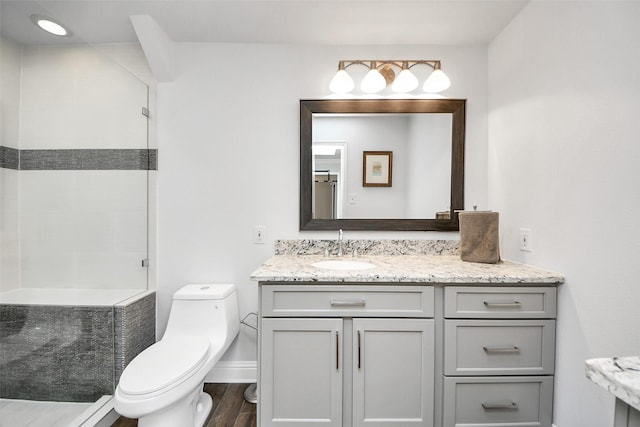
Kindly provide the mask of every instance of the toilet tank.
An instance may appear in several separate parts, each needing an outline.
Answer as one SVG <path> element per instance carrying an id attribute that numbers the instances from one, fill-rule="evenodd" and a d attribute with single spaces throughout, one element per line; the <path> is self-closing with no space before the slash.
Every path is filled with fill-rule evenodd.
<path id="1" fill-rule="evenodd" d="M 207 336 L 214 342 L 223 342 L 226 348 L 236 336 L 239 329 L 239 323 L 238 304 L 236 288 L 235 284 L 191 284 L 183 287 L 174 294 L 167 327 L 163 337 L 184 335 Z"/>

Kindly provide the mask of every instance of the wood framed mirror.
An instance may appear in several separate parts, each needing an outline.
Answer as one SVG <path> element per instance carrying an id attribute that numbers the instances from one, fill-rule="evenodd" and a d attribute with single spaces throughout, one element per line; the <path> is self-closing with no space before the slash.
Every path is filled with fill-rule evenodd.
<path id="1" fill-rule="evenodd" d="M 464 209 L 464 155 L 466 100 L 451 99 L 326 99 L 324 100 L 300 100 L 300 230 L 339 230 L 454 231 L 459 229 L 457 211 Z M 371 171 L 364 170 L 363 153 L 372 151 L 393 152 L 393 185 L 377 186 L 362 186 L 363 176 L 385 179 L 385 171 L 390 170 L 391 164 L 374 162 Z M 319 150 L 328 147 L 335 147 L 334 151 Z"/>

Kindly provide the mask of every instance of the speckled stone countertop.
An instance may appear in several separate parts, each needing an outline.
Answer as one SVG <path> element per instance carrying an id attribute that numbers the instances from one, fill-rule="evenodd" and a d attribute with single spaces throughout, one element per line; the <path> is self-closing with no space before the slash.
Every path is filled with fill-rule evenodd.
<path id="1" fill-rule="evenodd" d="M 366 270 L 352 270 L 344 271 L 316 268 L 312 264 L 319 261 L 340 259 L 334 256 L 326 257 L 319 255 L 274 255 L 250 275 L 252 279 L 261 282 L 307 282 L 356 283 L 360 282 L 375 283 L 422 283 L 467 284 L 558 284 L 563 282 L 565 278 L 561 274 L 509 261 L 503 261 L 497 264 L 487 264 L 464 262 L 456 255 L 366 255 L 355 258 L 348 256 L 342 258 L 347 261 L 355 259 L 372 263 L 377 267 Z"/>
<path id="2" fill-rule="evenodd" d="M 621 400 L 640 411 L 640 356 L 631 356 L 627 357 L 621 357 L 590 359 L 586 361 L 586 376 L 592 381 L 607 390 Z"/>

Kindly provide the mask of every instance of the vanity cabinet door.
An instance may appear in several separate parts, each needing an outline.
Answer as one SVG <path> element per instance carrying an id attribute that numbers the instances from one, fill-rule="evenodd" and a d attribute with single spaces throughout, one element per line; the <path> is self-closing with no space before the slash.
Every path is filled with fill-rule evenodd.
<path id="1" fill-rule="evenodd" d="M 343 344 L 342 319 L 288 318 L 262 318 L 261 330 L 260 409 L 260 427 L 304 425 L 306 427 L 324 426 L 342 426 L 342 348 Z"/>
<path id="2" fill-rule="evenodd" d="M 353 427 L 373 425 L 377 427 L 433 426 L 434 386 L 434 321 L 430 319 L 387 319 L 353 318 L 353 362 Z"/>

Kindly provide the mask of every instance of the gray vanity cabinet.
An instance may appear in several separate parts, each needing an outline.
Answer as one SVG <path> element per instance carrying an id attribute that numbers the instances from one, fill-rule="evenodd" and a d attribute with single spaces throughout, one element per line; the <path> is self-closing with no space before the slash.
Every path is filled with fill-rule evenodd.
<path id="1" fill-rule="evenodd" d="M 523 427 L 551 427 L 552 413 L 555 340 L 556 286 L 409 285 L 262 283 L 260 287 L 258 411 L 258 427 L 296 426 L 383 427 Z"/>
<path id="2" fill-rule="evenodd" d="M 616 397 L 615 408 L 614 427 L 640 427 L 640 411 L 629 405 L 620 399 Z"/>
<path id="3" fill-rule="evenodd" d="M 556 287 L 503 287 L 449 286 L 444 289 L 444 367 L 443 427 L 473 426 L 478 427 L 499 425 L 503 427 L 528 426 L 551 427 L 555 344 Z"/>
<path id="4" fill-rule="evenodd" d="M 372 425 L 378 427 L 433 426 L 434 396 L 434 353 L 433 286 L 262 285 L 260 289 L 259 394 L 258 418 L 260 427 L 291 425 L 358 427 Z"/>

